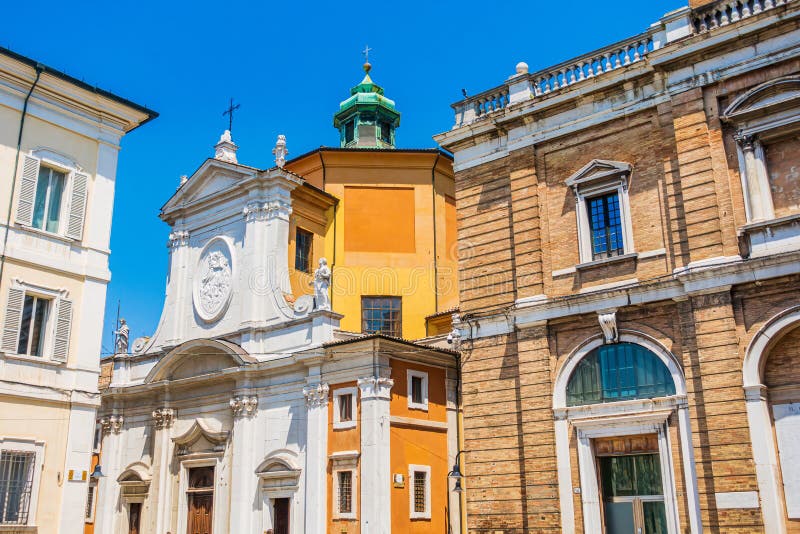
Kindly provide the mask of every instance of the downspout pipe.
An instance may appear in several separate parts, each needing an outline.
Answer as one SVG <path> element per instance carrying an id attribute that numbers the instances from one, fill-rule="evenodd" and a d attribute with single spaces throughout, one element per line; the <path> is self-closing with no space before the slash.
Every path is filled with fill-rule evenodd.
<path id="1" fill-rule="evenodd" d="M 24 100 L 19 126 L 15 161 L 11 181 L 11 185 L 9 197 L 2 252 L 0 254 L 0 285 L 2 284 L 6 255 L 7 244 L 10 231 L 14 194 L 21 150 L 25 120 L 27 114 L 27 110 L 30 98 L 40 79 L 41 74 L 45 70 L 45 66 L 38 62 L 34 68 L 36 73 L 35 78 Z"/>

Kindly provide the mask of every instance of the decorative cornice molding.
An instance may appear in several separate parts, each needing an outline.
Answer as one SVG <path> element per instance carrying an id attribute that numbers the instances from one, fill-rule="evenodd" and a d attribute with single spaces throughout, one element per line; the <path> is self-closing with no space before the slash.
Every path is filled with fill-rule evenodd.
<path id="1" fill-rule="evenodd" d="M 248 417 L 253 416 L 256 412 L 258 401 L 258 396 L 235 396 L 230 401 L 230 405 L 234 418 L 241 417 L 241 416 Z"/>
<path id="2" fill-rule="evenodd" d="M 394 384 L 393 379 L 382 377 L 376 377 L 366 377 L 358 379 L 358 386 L 360 390 L 362 399 L 368 398 L 391 399 L 391 390 Z"/>
<path id="3" fill-rule="evenodd" d="M 302 390 L 306 398 L 306 403 L 309 408 L 322 407 L 326 407 L 329 399 L 329 387 L 327 383 L 314 384 L 316 385 L 307 386 Z"/>
<path id="4" fill-rule="evenodd" d="M 242 211 L 246 221 L 262 221 L 277 218 L 288 221 L 292 211 L 291 203 L 287 201 L 278 199 L 264 202 L 260 201 L 253 201 L 248 203 Z"/>
<path id="5" fill-rule="evenodd" d="M 175 415 L 175 411 L 170 408 L 160 408 L 152 411 L 152 416 L 155 421 L 155 429 L 163 429 L 170 428 L 174 421 Z"/>
<path id="6" fill-rule="evenodd" d="M 176 248 L 188 245 L 190 235 L 188 231 L 184 230 L 177 230 L 170 233 L 167 245 L 170 248 Z"/>

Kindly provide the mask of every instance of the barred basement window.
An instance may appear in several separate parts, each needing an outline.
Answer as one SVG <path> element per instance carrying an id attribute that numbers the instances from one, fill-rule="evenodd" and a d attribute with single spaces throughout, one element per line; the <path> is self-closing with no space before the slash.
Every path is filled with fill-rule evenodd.
<path id="1" fill-rule="evenodd" d="M 94 504 L 96 493 L 97 487 L 96 482 L 90 482 L 87 493 L 87 499 L 85 513 L 85 518 L 88 522 L 92 522 L 94 519 Z"/>
<path id="2" fill-rule="evenodd" d="M 340 471 L 338 474 L 338 505 L 340 514 L 353 514 L 352 505 L 352 471 Z"/>
<path id="3" fill-rule="evenodd" d="M 35 452 L 5 450 L 0 455 L 0 524 L 24 525 L 28 523 L 28 519 L 34 470 Z"/>
<path id="4" fill-rule="evenodd" d="M 413 486 L 414 484 L 414 511 L 417 513 L 426 513 L 426 472 L 416 471 L 414 474 Z"/>

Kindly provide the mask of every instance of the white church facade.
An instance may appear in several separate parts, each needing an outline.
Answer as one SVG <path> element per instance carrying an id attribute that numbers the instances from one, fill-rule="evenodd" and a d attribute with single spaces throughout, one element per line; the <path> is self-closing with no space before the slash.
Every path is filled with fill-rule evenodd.
<path id="1" fill-rule="evenodd" d="M 161 320 L 153 337 L 134 340 L 131 353 L 114 356 L 112 381 L 104 393 L 100 413 L 103 477 L 99 482 L 94 528 L 101 534 L 158 533 L 220 534 L 224 533 L 425 532 L 459 531 L 459 495 L 451 493 L 446 474 L 458 451 L 456 435 L 456 352 L 376 334 L 364 335 L 343 332 L 328 298 L 330 270 L 323 259 L 313 277 L 314 295 L 291 295 L 288 272 L 290 216 L 301 192 L 323 196 L 299 176 L 282 169 L 282 154 L 276 154 L 279 165 L 265 171 L 236 163 L 236 145 L 227 131 L 216 146 L 216 157 L 206 160 L 162 208 L 162 218 L 170 225 L 168 282 Z"/>

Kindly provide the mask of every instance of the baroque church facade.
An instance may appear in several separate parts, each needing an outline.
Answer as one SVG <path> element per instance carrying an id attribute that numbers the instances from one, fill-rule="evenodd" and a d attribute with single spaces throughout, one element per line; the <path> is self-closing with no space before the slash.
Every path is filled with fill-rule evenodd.
<path id="1" fill-rule="evenodd" d="M 362 176 L 357 190 L 338 191 L 342 200 L 324 189 L 336 180 L 334 172 L 319 180 L 307 164 L 308 179 L 291 170 L 303 165 L 286 160 L 286 142 L 281 136 L 275 148 L 276 166 L 265 171 L 238 163 L 230 132 L 225 132 L 215 148 L 215 157 L 205 161 L 162 208 L 161 218 L 171 226 L 167 289 L 161 321 L 152 337 L 138 339 L 105 363 L 110 373 L 100 409 L 103 478 L 99 485 L 94 529 L 105 534 L 157 533 L 367 533 L 459 531 L 460 499 L 450 492 L 447 475 L 457 453 L 456 382 L 457 356 L 439 336 L 423 343 L 403 340 L 403 331 L 419 332 L 427 316 L 438 317 L 432 286 L 414 287 L 414 295 L 351 275 L 351 289 L 362 300 L 351 332 L 343 328 L 336 300 L 348 301 L 331 290 L 338 275 L 362 263 L 367 267 L 392 250 L 353 250 L 359 236 L 348 236 L 347 222 L 336 209 L 340 202 L 362 210 L 364 189 L 376 199 L 385 191 L 407 190 L 413 212 L 415 198 L 442 203 L 453 175 L 438 152 L 394 150 L 394 133 L 400 114 L 367 75 L 343 105 L 342 148 L 299 158 L 356 158 L 355 167 L 374 161 L 406 177 L 392 183 Z M 415 232 L 412 218 L 411 248 L 393 252 L 400 257 L 424 252 L 426 236 Z M 446 230 L 445 208 L 429 223 Z M 425 170 L 418 179 L 407 173 L 419 172 L 405 162 L 409 157 Z M 357 147 L 347 146 L 350 134 L 359 139 Z M 416 185 L 435 188 L 418 195 Z M 444 241 L 434 254 L 445 255 Z M 427 301 L 415 294 L 427 292 Z"/>
<path id="2" fill-rule="evenodd" d="M 800 297 L 800 137 L 800 2 L 790 0 L 696 1 L 665 15 L 640 34 L 536 72 L 522 62 L 505 82 L 454 104 L 455 125 L 435 138 L 454 155 L 459 242 L 471 252 L 460 260 L 463 410 L 468 532 L 657 533 L 745 532 L 777 534 L 800 531 Z"/>

